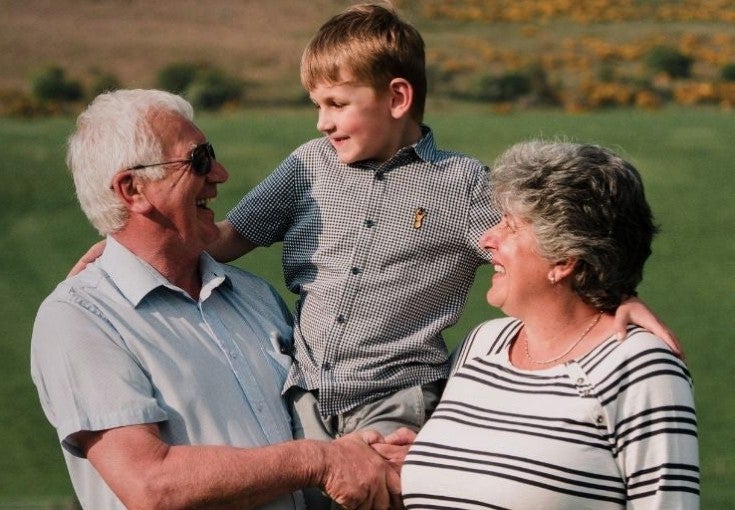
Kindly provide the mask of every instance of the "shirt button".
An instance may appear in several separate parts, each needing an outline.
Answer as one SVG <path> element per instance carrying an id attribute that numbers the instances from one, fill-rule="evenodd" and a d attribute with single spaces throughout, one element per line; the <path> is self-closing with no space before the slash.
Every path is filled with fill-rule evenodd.
<path id="1" fill-rule="evenodd" d="M 352 267 L 351 269 L 351 273 L 354 275 L 361 273 L 361 269 L 358 267 Z"/>
<path id="2" fill-rule="evenodd" d="M 364 223 L 367 228 L 371 228 L 371 227 L 375 226 L 376 222 L 374 220 L 370 219 L 366 219 Z"/>
<path id="3" fill-rule="evenodd" d="M 323 370 L 327 371 L 331 370 L 332 367 L 330 362 L 325 362 L 323 365 Z"/>
<path id="4" fill-rule="evenodd" d="M 341 324 L 345 322 L 346 320 L 345 316 L 341 314 L 337 316 L 336 321 Z"/>
<path id="5" fill-rule="evenodd" d="M 384 180 L 384 173 L 382 172 L 376 172 L 375 175 L 375 180 L 380 181 Z"/>
<path id="6" fill-rule="evenodd" d="M 584 383 L 585 382 L 584 378 L 581 378 L 581 377 L 576 380 L 576 383 L 580 385 Z"/>

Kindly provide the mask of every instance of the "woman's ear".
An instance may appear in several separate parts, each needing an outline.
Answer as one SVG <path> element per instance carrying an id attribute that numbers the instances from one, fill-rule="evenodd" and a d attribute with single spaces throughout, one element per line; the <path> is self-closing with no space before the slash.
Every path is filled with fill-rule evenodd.
<path id="1" fill-rule="evenodd" d="M 408 80 L 401 78 L 393 78 L 389 84 L 389 92 L 390 98 L 391 114 L 395 119 L 399 119 L 410 113 L 413 100 L 413 88 Z"/>
<path id="2" fill-rule="evenodd" d="M 142 191 L 142 179 L 136 179 L 129 170 L 117 172 L 113 178 L 111 188 L 127 209 L 132 212 L 146 212 L 151 206 L 145 195 Z"/>
<path id="3" fill-rule="evenodd" d="M 548 278 L 552 285 L 563 280 L 572 274 L 577 264 L 578 260 L 576 257 L 571 257 L 566 259 L 561 260 L 554 263 L 549 271 Z"/>

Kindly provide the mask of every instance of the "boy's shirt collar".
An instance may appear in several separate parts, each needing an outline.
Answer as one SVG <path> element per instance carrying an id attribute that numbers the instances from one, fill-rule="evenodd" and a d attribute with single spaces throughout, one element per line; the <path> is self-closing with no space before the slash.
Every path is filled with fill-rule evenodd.
<path id="1" fill-rule="evenodd" d="M 412 145 L 406 146 L 400 149 L 386 162 L 379 162 L 375 160 L 366 160 L 353 163 L 347 166 L 349 166 L 373 170 L 388 167 L 385 171 L 390 171 L 391 167 L 399 160 L 403 159 L 416 157 L 429 164 L 433 164 L 438 161 L 440 155 L 435 143 L 431 128 L 424 124 L 420 125 L 422 137 Z M 330 144 L 329 146 L 334 153 L 336 158 L 336 152 Z"/>
<path id="2" fill-rule="evenodd" d="M 412 147 L 418 157 L 422 159 L 424 162 L 433 163 L 437 160 L 438 154 L 432 130 L 426 124 L 421 124 L 421 128 L 422 136 Z"/>

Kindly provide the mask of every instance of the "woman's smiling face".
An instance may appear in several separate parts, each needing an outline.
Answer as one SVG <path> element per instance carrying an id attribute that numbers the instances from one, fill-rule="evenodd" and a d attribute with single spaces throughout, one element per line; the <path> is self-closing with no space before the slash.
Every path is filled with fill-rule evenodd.
<path id="1" fill-rule="evenodd" d="M 500 309 L 509 316 L 522 317 L 527 309 L 550 288 L 548 276 L 553 264 L 539 255 L 538 242 L 532 225 L 521 218 L 510 214 L 505 214 L 501 222 L 485 232 L 481 239 L 481 246 L 491 253 L 494 272 L 492 277 L 491 286 L 486 295 L 489 304 Z"/>

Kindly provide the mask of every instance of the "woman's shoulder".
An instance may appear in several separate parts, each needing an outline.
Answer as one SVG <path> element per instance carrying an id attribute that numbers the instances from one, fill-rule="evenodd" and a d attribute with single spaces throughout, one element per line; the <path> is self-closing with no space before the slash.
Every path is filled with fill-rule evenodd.
<path id="1" fill-rule="evenodd" d="M 579 361 L 582 366 L 597 378 L 608 380 L 611 374 L 616 374 L 613 379 L 621 383 L 629 384 L 631 380 L 644 381 L 653 376 L 674 376 L 690 381 L 691 376 L 685 363 L 675 355 L 662 339 L 644 329 L 637 326 L 629 326 L 625 339 L 621 341 L 611 338 L 600 345 Z"/>
<path id="2" fill-rule="evenodd" d="M 617 356 L 628 358 L 640 357 L 643 353 L 652 356 L 668 358 L 676 358 L 676 356 L 667 345 L 664 340 L 650 332 L 638 326 L 632 325 L 628 325 L 627 334 L 623 341 L 618 342 L 615 352 Z"/>
<path id="3" fill-rule="evenodd" d="M 471 359 L 475 357 L 492 355 L 502 352 L 510 343 L 516 335 L 522 324 L 520 320 L 510 317 L 489 320 L 479 324 L 469 332 L 462 342 L 455 350 L 452 355 L 452 363 L 453 367 L 461 366 L 467 359 Z"/>

